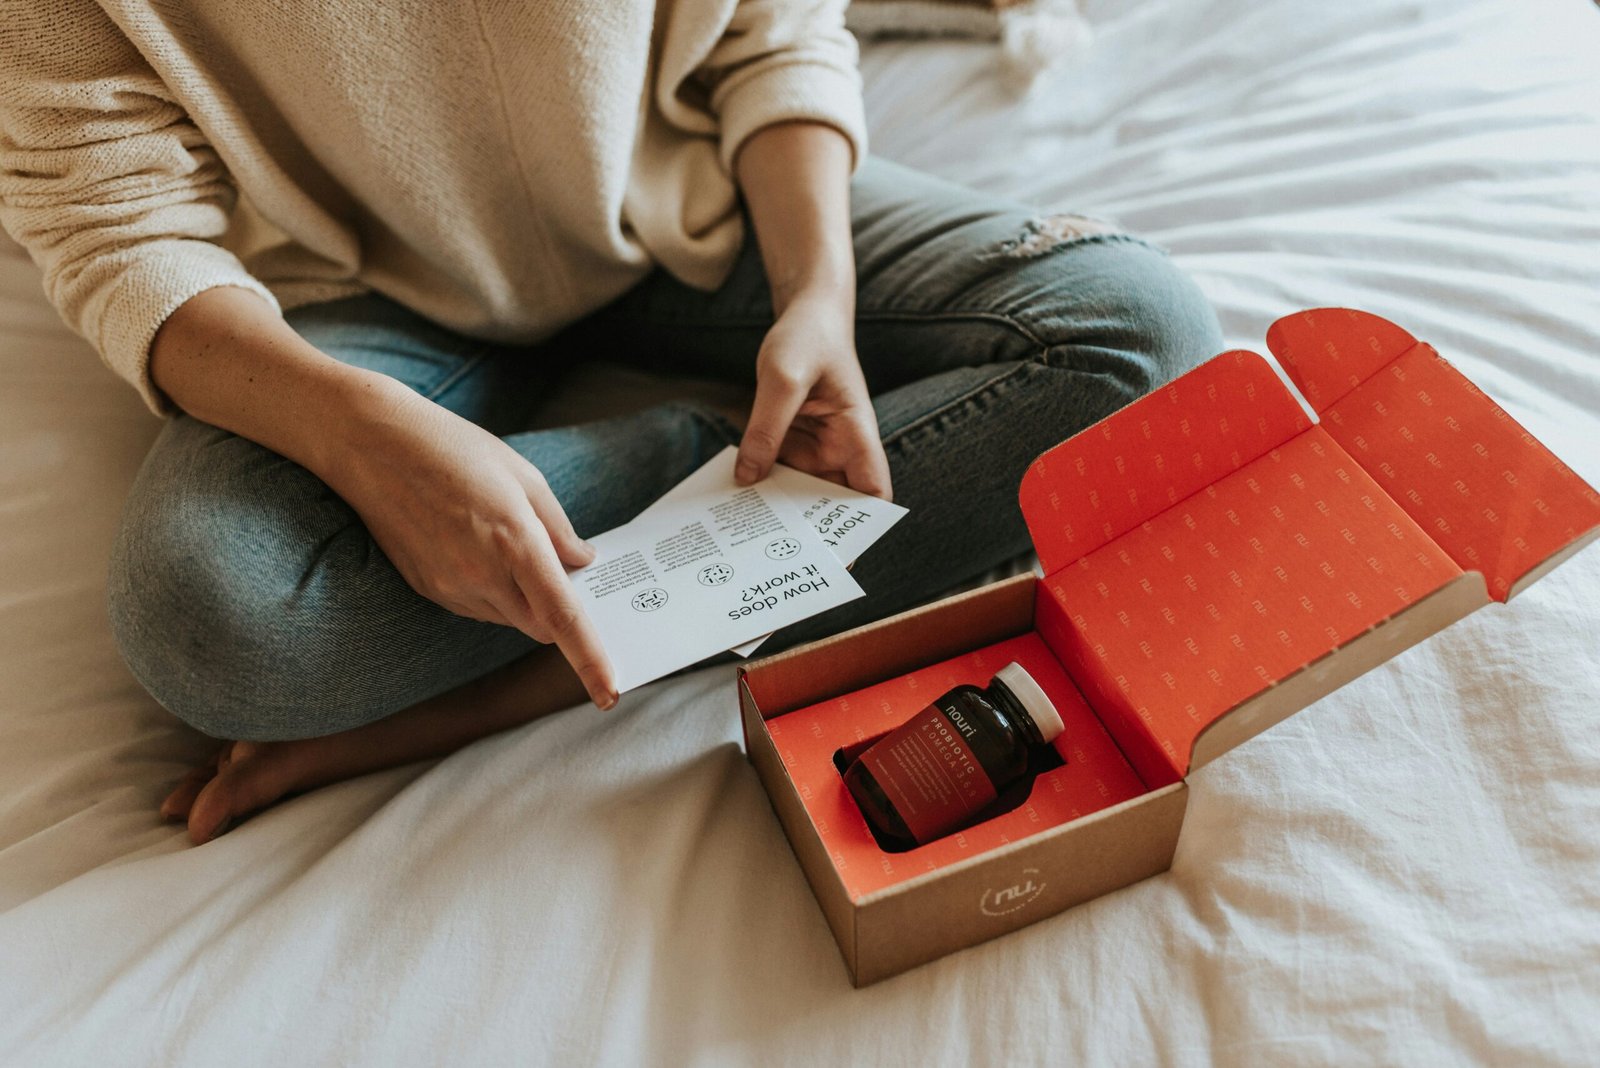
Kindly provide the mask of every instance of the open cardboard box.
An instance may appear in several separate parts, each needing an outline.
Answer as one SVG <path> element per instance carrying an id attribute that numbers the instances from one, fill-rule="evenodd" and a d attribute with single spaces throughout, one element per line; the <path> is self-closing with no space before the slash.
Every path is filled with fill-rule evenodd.
<path id="1" fill-rule="evenodd" d="M 747 750 L 837 940 L 854 983 L 863 985 L 1027 924 L 1169 868 L 1185 813 L 1188 773 L 1491 600 L 1505 601 L 1600 534 L 1600 496 L 1427 345 L 1375 315 L 1345 309 L 1317 309 L 1283 318 L 1268 331 L 1268 345 L 1319 417 L 1314 423 L 1262 356 L 1225 352 L 1048 451 L 1024 475 L 1019 498 L 1045 577 L 1021 576 L 745 665 L 737 682 Z M 843 785 L 839 763 L 958 683 L 982 684 L 1013 658 L 1027 666 L 1061 709 L 1067 728 L 1054 745 L 1064 764 L 1040 772 L 1025 795 L 1000 798 L 977 826 L 902 853 L 882 850 Z"/>

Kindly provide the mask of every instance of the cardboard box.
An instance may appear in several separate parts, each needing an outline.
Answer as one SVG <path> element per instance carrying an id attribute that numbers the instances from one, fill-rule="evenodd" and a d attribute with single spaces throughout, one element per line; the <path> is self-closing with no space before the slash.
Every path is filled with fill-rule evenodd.
<path id="1" fill-rule="evenodd" d="M 1024 475 L 1019 498 L 1045 577 L 1024 575 L 746 665 L 737 680 L 747 750 L 837 940 L 854 983 L 862 985 L 1014 929 L 1169 868 L 1185 814 L 1188 773 L 1491 600 L 1505 601 L 1600 534 L 1600 496 L 1428 346 L 1380 317 L 1346 309 L 1313 309 L 1278 321 L 1267 343 L 1319 417 L 1315 423 L 1260 355 L 1225 352 L 1043 454 Z M 1061 709 L 1068 728 L 1054 745 L 1064 763 L 1040 772 L 1027 793 L 1001 797 L 976 827 L 901 853 L 886 852 L 873 837 L 839 776 L 843 761 L 959 682 L 982 684 L 1012 658 L 1027 665 Z"/>

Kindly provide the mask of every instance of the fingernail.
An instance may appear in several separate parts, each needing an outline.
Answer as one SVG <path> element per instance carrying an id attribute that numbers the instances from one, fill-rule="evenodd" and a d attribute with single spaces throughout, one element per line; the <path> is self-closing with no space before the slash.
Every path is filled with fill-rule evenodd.
<path id="1" fill-rule="evenodd" d="M 595 702 L 598 708 L 602 711 L 607 711 L 613 708 L 618 702 L 618 694 L 608 691 L 599 696 Z"/>
<path id="2" fill-rule="evenodd" d="M 748 461 L 740 461 L 736 468 L 736 480 L 741 484 L 748 484 L 757 480 L 759 473 L 759 468 L 755 463 Z"/>

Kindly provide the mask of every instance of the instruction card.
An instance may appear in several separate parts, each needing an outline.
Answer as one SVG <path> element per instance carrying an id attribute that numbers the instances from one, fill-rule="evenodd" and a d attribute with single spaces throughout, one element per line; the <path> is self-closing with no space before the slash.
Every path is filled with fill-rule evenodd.
<path id="1" fill-rule="evenodd" d="M 737 485 L 733 476 L 735 449 L 724 451 L 630 523 L 590 539 L 598 554 L 596 561 L 569 574 L 582 606 L 593 622 L 614 668 L 619 693 L 863 595 L 842 561 L 784 489 L 794 482 L 771 477 L 747 488 Z M 856 530 L 833 539 L 841 546 Z"/>
<path id="2" fill-rule="evenodd" d="M 836 484 L 782 464 L 775 464 L 761 485 L 778 491 L 800 510 L 802 516 L 845 567 L 849 567 L 908 512 L 904 507 Z M 737 447 L 730 446 L 642 513 L 640 519 L 680 498 L 700 493 L 724 481 L 735 462 Z M 739 655 L 748 656 L 770 636 L 770 630 L 761 636 L 731 650 Z"/>

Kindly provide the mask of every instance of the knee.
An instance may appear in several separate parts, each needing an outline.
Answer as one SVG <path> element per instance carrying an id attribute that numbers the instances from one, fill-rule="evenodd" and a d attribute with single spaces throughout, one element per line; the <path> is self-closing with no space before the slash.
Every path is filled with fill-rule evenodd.
<path id="1" fill-rule="evenodd" d="M 1144 392 L 1161 385 L 1222 351 L 1223 341 L 1215 310 L 1191 276 L 1173 264 L 1167 255 L 1150 246 L 1134 242 L 1123 242 L 1121 248 L 1129 257 L 1120 295 L 1120 310 L 1131 336 L 1130 350 L 1140 354 L 1147 369 Z"/>
<path id="2" fill-rule="evenodd" d="M 214 737 L 265 741 L 324 734 L 376 718 L 385 711 L 351 684 L 369 675 L 359 662 L 374 636 L 361 633 L 363 612 L 329 612 L 327 601 L 338 591 L 362 591 L 357 562 L 367 551 L 365 530 L 327 525 L 325 517 L 298 512 L 273 489 L 283 489 L 283 475 L 240 461 L 239 453 L 260 448 L 240 439 L 218 439 L 209 449 L 205 468 L 190 467 L 182 450 L 157 448 L 136 482 L 113 547 L 107 590 L 111 628 L 130 670 L 159 703 L 188 724 Z"/>
<path id="3" fill-rule="evenodd" d="M 1160 249 L 1122 234 L 1033 231 L 1027 243 L 1009 248 L 1008 256 L 1023 259 L 1023 269 L 1043 273 L 1044 292 L 1032 315 L 1046 345 L 1045 360 L 1052 365 L 1109 376 L 1122 386 L 1129 401 L 1161 385 L 1221 351 L 1223 343 L 1215 311 L 1196 283 Z"/>

